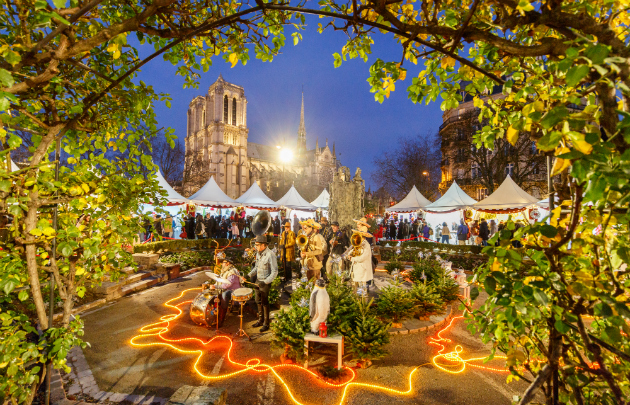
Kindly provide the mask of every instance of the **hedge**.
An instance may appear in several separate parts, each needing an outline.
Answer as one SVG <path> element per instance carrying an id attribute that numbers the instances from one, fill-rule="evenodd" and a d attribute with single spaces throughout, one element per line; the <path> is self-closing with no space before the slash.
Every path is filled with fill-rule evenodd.
<path id="1" fill-rule="evenodd" d="M 421 242 L 406 242 L 400 247 L 381 247 L 381 256 L 382 260 L 388 260 L 385 258 L 392 255 L 398 250 L 400 250 L 399 260 L 406 261 L 415 261 L 418 251 L 428 251 L 433 252 L 438 249 L 438 254 L 445 254 L 443 253 L 458 255 L 473 254 L 471 255 L 480 256 L 483 249 L 483 246 L 461 245 L 447 245 L 439 243 Z"/>
<path id="2" fill-rule="evenodd" d="M 446 244 L 434 242 L 410 241 L 406 242 L 402 242 L 402 248 L 419 248 L 423 250 L 435 250 L 433 249 L 454 251 L 454 253 L 461 253 L 463 254 L 468 253 L 477 254 L 481 254 L 484 246 L 468 245 L 464 245 Z M 396 246 L 395 244 L 399 242 L 389 241 L 380 241 L 381 246 Z"/>
<path id="3" fill-rule="evenodd" d="M 216 247 L 216 242 L 218 242 L 220 247 L 226 247 L 230 241 L 229 239 L 222 238 L 220 239 L 186 239 L 168 240 L 146 243 L 135 245 L 133 249 L 134 253 L 155 253 L 160 251 L 165 252 L 172 252 L 191 249 L 211 249 Z M 241 238 L 241 247 L 249 247 L 252 238 Z M 271 245 L 277 243 L 277 238 L 275 237 L 269 239 Z M 236 241 L 232 239 L 231 247 L 236 246 Z"/>

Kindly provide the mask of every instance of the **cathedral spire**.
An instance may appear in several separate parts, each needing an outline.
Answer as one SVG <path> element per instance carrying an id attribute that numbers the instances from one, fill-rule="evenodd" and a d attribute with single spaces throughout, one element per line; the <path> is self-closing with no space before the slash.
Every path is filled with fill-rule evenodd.
<path id="1" fill-rule="evenodd" d="M 301 112 L 300 123 L 298 131 L 297 150 L 298 154 L 302 154 L 306 152 L 306 133 L 304 121 L 304 101 L 303 90 L 302 93 L 302 97 Z"/>

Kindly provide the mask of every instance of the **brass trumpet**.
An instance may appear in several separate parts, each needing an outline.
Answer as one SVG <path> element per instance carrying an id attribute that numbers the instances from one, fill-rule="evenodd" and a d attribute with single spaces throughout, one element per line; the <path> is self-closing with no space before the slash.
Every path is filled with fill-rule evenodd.
<path id="1" fill-rule="evenodd" d="M 306 235 L 302 234 L 299 234 L 296 239 L 296 244 L 301 251 L 305 251 L 308 249 L 304 249 L 308 246 L 309 239 Z"/>
<path id="2" fill-rule="evenodd" d="M 350 240 L 353 249 L 350 255 L 350 256 L 354 257 L 359 256 L 363 253 L 363 249 L 361 245 L 364 239 L 363 235 L 355 232 L 351 237 Z"/>

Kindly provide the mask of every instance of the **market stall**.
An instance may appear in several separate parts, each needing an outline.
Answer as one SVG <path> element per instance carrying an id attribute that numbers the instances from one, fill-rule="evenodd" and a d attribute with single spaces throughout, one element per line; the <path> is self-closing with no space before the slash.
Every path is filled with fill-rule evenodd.
<path id="1" fill-rule="evenodd" d="M 259 209 L 272 210 L 278 210 L 279 208 L 278 204 L 265 195 L 265 194 L 255 181 L 250 188 L 242 195 L 235 201 L 245 207 L 249 209 L 254 209 L 261 210 Z"/>
<path id="2" fill-rule="evenodd" d="M 189 200 L 178 193 L 171 187 L 161 173 L 159 168 L 158 168 L 155 175 L 158 181 L 160 188 L 166 191 L 167 196 L 166 197 L 169 206 L 173 205 L 177 205 L 186 204 L 190 202 Z"/>
<path id="3" fill-rule="evenodd" d="M 454 180 L 452 184 L 444 195 L 434 202 L 428 205 L 423 209 L 426 213 L 426 221 L 434 228 L 439 224 L 446 223 L 451 229 L 451 243 L 456 240 L 455 236 L 456 230 L 453 229 L 453 222 L 459 226 L 460 220 L 464 218 L 463 211 L 472 207 L 477 201 L 466 194 L 458 185 Z"/>
<path id="4" fill-rule="evenodd" d="M 240 204 L 226 195 L 217 184 L 213 176 L 212 176 L 204 186 L 189 198 L 190 201 L 201 206 L 220 208 L 235 207 L 240 205 Z"/>
<path id="5" fill-rule="evenodd" d="M 512 178 L 508 175 L 500 186 L 489 196 L 473 205 L 473 209 L 483 212 L 502 214 L 514 213 L 522 211 L 537 204 L 539 200 L 523 190 L 514 182 Z"/>

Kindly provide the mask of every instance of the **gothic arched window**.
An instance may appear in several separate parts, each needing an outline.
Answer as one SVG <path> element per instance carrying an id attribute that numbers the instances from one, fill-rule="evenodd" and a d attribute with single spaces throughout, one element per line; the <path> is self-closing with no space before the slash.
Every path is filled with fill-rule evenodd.
<path id="1" fill-rule="evenodd" d="M 232 105 L 232 125 L 236 126 L 237 125 L 236 122 L 236 98 L 233 98 Z"/>
<path id="2" fill-rule="evenodd" d="M 228 108 L 229 104 L 228 97 L 226 94 L 224 97 L 224 115 L 223 113 L 224 119 L 222 120 L 226 123 L 229 123 L 228 118 Z"/>
<path id="3" fill-rule="evenodd" d="M 206 124 L 206 112 L 207 111 L 203 110 L 202 117 L 202 128 L 205 128 Z"/>

